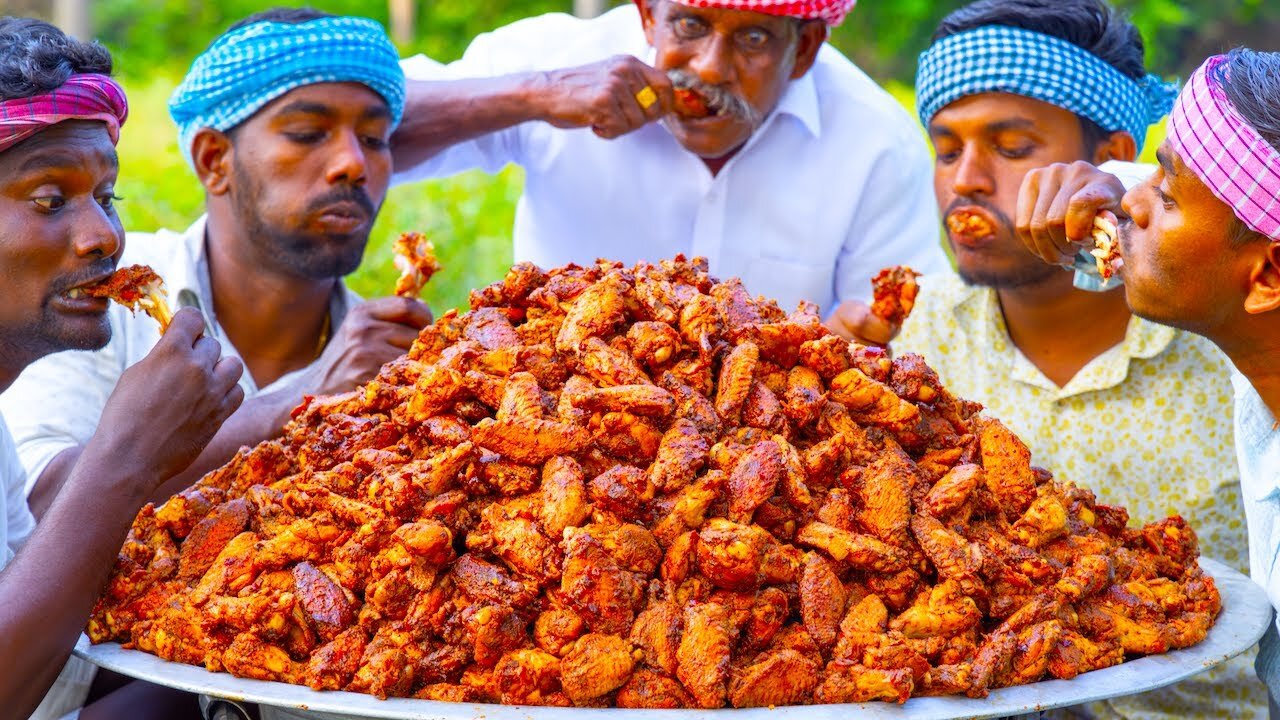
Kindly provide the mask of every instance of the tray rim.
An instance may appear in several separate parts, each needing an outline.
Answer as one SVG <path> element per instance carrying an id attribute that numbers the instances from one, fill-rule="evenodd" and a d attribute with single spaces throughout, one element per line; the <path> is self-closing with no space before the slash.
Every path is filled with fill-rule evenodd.
<path id="1" fill-rule="evenodd" d="M 1195 646 L 1158 655 L 1143 657 L 1068 680 L 1045 680 L 1037 683 L 993 690 L 987 698 L 947 697 L 916 697 L 901 705 L 879 702 L 836 705 L 806 705 L 769 708 L 698 710 L 643 710 L 612 708 L 569 708 L 446 702 L 401 698 L 381 700 L 369 695 L 344 691 L 315 691 L 301 685 L 239 678 L 224 672 L 212 673 L 198 666 L 167 661 L 139 650 L 125 650 L 117 643 L 90 645 L 86 636 L 81 635 L 73 654 L 102 668 L 174 688 L 237 701 L 266 705 L 317 718 L 375 718 L 398 720 L 598 720 L 602 713 L 625 716 L 625 720 L 688 720 L 732 717 L 736 720 L 844 720 L 854 711 L 861 718 L 932 720 L 999 717 L 1135 694 L 1167 686 L 1219 665 L 1254 646 L 1272 621 L 1272 607 L 1265 590 L 1241 573 L 1219 561 L 1201 557 L 1200 566 L 1215 579 L 1223 600 L 1223 609 L 1205 640 Z"/>

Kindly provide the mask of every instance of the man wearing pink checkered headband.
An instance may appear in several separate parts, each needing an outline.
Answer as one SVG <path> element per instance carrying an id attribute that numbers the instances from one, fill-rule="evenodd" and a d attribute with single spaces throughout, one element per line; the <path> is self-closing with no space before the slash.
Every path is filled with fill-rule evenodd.
<path id="1" fill-rule="evenodd" d="M 1191 77 L 1170 114 L 1168 138 L 1158 150 L 1159 167 L 1147 181 L 1126 193 L 1115 178 L 1083 163 L 1053 166 L 1028 174 L 1020 195 L 1017 228 L 1025 244 L 1049 262 L 1066 263 L 1080 246 L 1096 213 L 1106 208 L 1120 215 L 1121 272 L 1130 309 L 1140 316 L 1202 334 L 1219 346 L 1235 365 L 1235 436 L 1248 529 L 1251 578 L 1268 589 L 1273 604 L 1280 606 L 1280 535 L 1274 531 L 1280 522 L 1280 318 L 1280 53 L 1240 49 L 1208 59 Z M 1274 624 L 1261 642 L 1256 669 L 1272 693 L 1272 717 L 1278 717 L 1275 699 L 1280 692 L 1280 637 Z"/>

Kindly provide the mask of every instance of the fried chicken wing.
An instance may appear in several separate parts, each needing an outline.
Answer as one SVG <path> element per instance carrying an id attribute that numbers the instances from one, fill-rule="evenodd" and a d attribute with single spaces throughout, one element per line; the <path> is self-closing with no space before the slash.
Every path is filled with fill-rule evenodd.
<path id="1" fill-rule="evenodd" d="M 684 629 L 677 652 L 677 676 L 694 700 L 697 707 L 706 708 L 723 707 L 727 696 L 732 644 L 735 636 L 728 609 L 717 603 L 692 604 L 684 610 Z"/>
<path id="2" fill-rule="evenodd" d="M 483 420 L 474 427 L 473 436 L 478 444 L 519 462 L 532 465 L 539 465 L 556 456 L 577 454 L 590 442 L 590 435 L 585 429 L 552 420 L 529 418 L 509 418 L 504 420 Z"/>
<path id="3" fill-rule="evenodd" d="M 783 649 L 763 654 L 763 658 L 734 673 L 729 686 L 729 702 L 734 707 L 770 707 L 781 705 L 806 704 L 819 682 L 819 668 L 816 663 L 795 651 Z"/>
<path id="4" fill-rule="evenodd" d="M 807 631 L 821 649 L 830 649 L 835 642 L 839 625 L 845 614 L 846 593 L 830 562 L 817 553 L 810 552 L 806 554 L 799 587 L 801 618 Z"/>
<path id="5" fill-rule="evenodd" d="M 395 284 L 394 294 L 401 297 L 416 298 L 429 280 L 441 267 L 436 258 L 434 244 L 420 233 L 407 232 L 400 235 L 393 243 L 394 264 L 401 273 Z"/>
<path id="6" fill-rule="evenodd" d="M 577 351 L 588 337 L 597 337 L 606 333 L 624 320 L 627 288 L 625 282 L 617 274 L 610 274 L 601 281 L 590 285 L 578 296 L 569 310 L 556 337 L 556 348 L 559 352 L 566 353 Z"/>
<path id="7" fill-rule="evenodd" d="M 627 640 L 616 635 L 592 633 L 585 635 L 577 641 L 561 661 L 561 679 L 566 695 L 577 704 L 588 703 L 622 686 L 634 670 L 633 648 Z"/>
<path id="8" fill-rule="evenodd" d="M 871 309 L 872 314 L 895 326 L 900 326 L 913 309 L 918 287 L 916 280 L 920 274 L 905 266 L 894 266 L 883 269 L 872 278 L 873 298 Z"/>
<path id="9" fill-rule="evenodd" d="M 846 406 L 852 413 L 869 423 L 890 428 L 905 428 L 914 424 L 919 418 L 919 410 L 914 404 L 899 397 L 886 385 L 869 377 L 856 368 L 849 368 L 832 379 L 828 397 L 832 400 Z"/>
<path id="10" fill-rule="evenodd" d="M 773 440 L 766 440 L 755 444 L 742 454 L 734 465 L 728 482 L 729 500 L 729 519 L 739 522 L 748 522 L 756 509 L 773 495 L 786 472 L 785 460 L 781 448 Z"/>
<path id="11" fill-rule="evenodd" d="M 140 309 L 159 323 L 161 335 L 165 332 L 172 319 L 172 312 L 168 306 L 167 295 L 163 280 L 147 265 L 133 265 L 118 269 L 103 282 L 74 292 L 80 292 L 91 297 L 103 297 L 112 300 L 134 312 Z"/>

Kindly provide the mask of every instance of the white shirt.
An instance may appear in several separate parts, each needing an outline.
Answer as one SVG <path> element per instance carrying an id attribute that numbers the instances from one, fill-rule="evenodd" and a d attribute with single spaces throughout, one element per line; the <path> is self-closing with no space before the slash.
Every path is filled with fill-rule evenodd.
<path id="1" fill-rule="evenodd" d="M 0 484 L 3 488 L 0 498 L 0 537 L 4 538 L 3 549 L 0 553 L 0 569 L 5 568 L 35 529 L 35 520 L 26 503 L 25 472 L 18 458 L 13 439 L 2 417 L 0 417 Z M 95 667 L 72 656 L 36 710 L 29 716 L 29 720 L 53 720 L 57 718 L 75 718 L 89 691 Z"/>
<path id="2" fill-rule="evenodd" d="M 602 140 L 589 129 L 566 130 L 532 121 L 455 146 L 395 176 L 397 182 L 445 176 L 478 166 L 492 173 L 512 162 L 525 168 L 525 188 L 516 210 L 513 257 L 548 267 L 574 262 L 585 265 L 600 257 L 626 262 L 655 261 L 679 254 L 707 256 L 713 276 L 742 278 L 750 292 L 774 298 L 788 311 L 802 299 L 818 303 L 825 315 L 841 300 L 870 298 L 869 278 L 886 265 L 908 264 L 925 273 L 946 268 L 932 183 L 932 163 L 917 122 L 900 104 L 835 49 L 824 44 L 811 71 L 787 86 L 776 108 L 745 145 L 716 176 L 657 122 L 614 140 Z M 526 19 L 476 38 L 459 61 L 444 67 L 421 55 L 401 63 L 409 79 L 438 80 L 484 77 L 575 66 L 626 53 L 653 62 L 636 8 L 631 3 L 588 21 L 557 13 Z"/>
<path id="3" fill-rule="evenodd" d="M 13 439 L 2 417 L 0 417 L 0 483 L 4 492 L 0 495 L 0 537 L 4 537 L 4 544 L 0 552 L 0 569 L 9 563 L 35 527 L 35 521 L 27 506 L 24 480 L 25 473 L 17 455 Z"/>
<path id="4" fill-rule="evenodd" d="M 159 340 L 158 325 L 144 314 L 134 318 L 128 309 L 113 304 L 109 312 L 113 339 L 100 351 L 67 351 L 47 356 L 27 367 L 14 384 L 0 396 L 0 412 L 12 428 L 19 458 L 26 470 L 28 494 L 49 462 L 63 450 L 86 443 L 95 431 L 106 402 L 125 369 L 142 360 Z M 162 230 L 155 233 L 130 233 L 120 265 L 147 264 L 165 280 L 171 306 L 199 308 L 204 316 L 207 335 L 219 341 L 223 355 L 239 357 L 239 353 L 226 336 L 213 313 L 212 291 L 205 251 L 205 220 L 203 216 L 183 233 Z M 239 380 L 247 398 L 279 389 L 296 379 L 305 369 L 284 375 L 266 387 L 259 388 L 247 371 Z M 331 302 L 331 325 L 336 331 L 348 309 L 361 300 L 344 285 Z"/>
<path id="5" fill-rule="evenodd" d="M 1235 371 L 1232 377 L 1235 394 L 1235 439 L 1249 538 L 1250 577 L 1265 588 L 1273 606 L 1280 607 L 1280 574 L 1277 570 L 1277 562 L 1280 558 L 1280 431 L 1277 427 L 1277 421 L 1247 378 Z M 1273 624 L 1261 640 L 1256 666 L 1258 674 L 1270 689 L 1273 697 L 1280 696 L 1280 636 L 1277 632 L 1277 625 Z"/>

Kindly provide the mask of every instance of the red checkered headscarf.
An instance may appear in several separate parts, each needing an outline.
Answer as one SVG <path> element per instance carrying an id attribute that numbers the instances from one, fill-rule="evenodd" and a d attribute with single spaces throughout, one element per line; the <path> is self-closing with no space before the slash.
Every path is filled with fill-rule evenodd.
<path id="1" fill-rule="evenodd" d="M 751 11 L 771 15 L 807 19 L 821 19 L 830 27 L 838 26 L 856 4 L 856 0 L 673 0 L 674 2 L 693 7 Z"/>
<path id="2" fill-rule="evenodd" d="M 118 142 L 120 128 L 127 118 L 128 110 L 127 100 L 123 90 L 112 78 L 101 74 L 72 74 L 64 84 L 45 94 L 0 101 L 0 152 L 57 123 L 69 120 L 96 120 L 105 122 L 112 144 Z"/>

